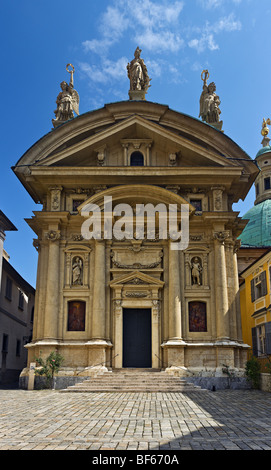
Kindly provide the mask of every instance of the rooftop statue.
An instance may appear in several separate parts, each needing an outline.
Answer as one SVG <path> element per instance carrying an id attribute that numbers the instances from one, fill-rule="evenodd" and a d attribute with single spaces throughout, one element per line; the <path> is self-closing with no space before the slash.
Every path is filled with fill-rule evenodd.
<path id="1" fill-rule="evenodd" d="M 147 69 L 143 59 L 142 60 L 140 56 L 141 52 L 141 48 L 140 50 L 138 46 L 134 53 L 134 59 L 127 65 L 127 69 L 128 77 L 130 80 L 130 87 L 129 94 L 130 100 L 144 100 L 148 89 L 150 86 L 150 79 L 148 75 Z"/>
<path id="2" fill-rule="evenodd" d="M 223 122 L 220 119 L 221 110 L 219 109 L 220 101 L 219 97 L 216 93 L 216 86 L 214 82 L 207 85 L 207 81 L 209 77 L 209 73 L 207 69 L 202 71 L 201 78 L 203 81 L 203 90 L 200 99 L 200 111 L 199 116 L 204 121 L 208 123 L 221 130 Z"/>
<path id="3" fill-rule="evenodd" d="M 55 115 L 55 119 L 51 120 L 55 128 L 62 123 L 70 119 L 74 118 L 73 110 L 79 116 L 79 96 L 77 92 L 74 88 L 73 80 L 74 68 L 72 64 L 67 64 L 66 69 L 70 76 L 70 81 L 68 85 L 65 81 L 61 82 L 60 86 L 62 91 L 58 94 L 56 102 L 58 108 L 54 111 Z M 68 67 L 72 67 L 70 71 Z"/>

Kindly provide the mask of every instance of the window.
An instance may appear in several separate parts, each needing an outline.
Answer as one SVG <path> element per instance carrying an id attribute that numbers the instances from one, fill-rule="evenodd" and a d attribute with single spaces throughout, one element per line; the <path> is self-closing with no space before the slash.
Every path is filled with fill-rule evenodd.
<path id="1" fill-rule="evenodd" d="M 16 342 L 16 355 L 18 358 L 21 354 L 21 342 L 22 341 L 18 340 Z"/>
<path id="2" fill-rule="evenodd" d="M 204 302 L 192 301 L 193 302 L 189 302 L 189 332 L 207 332 L 207 322 L 206 307 L 206 303 Z"/>
<path id="3" fill-rule="evenodd" d="M 24 309 L 24 296 L 23 292 L 19 290 L 19 297 L 18 308 L 22 310 Z"/>
<path id="4" fill-rule="evenodd" d="M 34 306 L 33 306 L 31 311 L 31 315 L 30 322 L 33 323 L 34 321 Z"/>
<path id="5" fill-rule="evenodd" d="M 84 199 L 73 199 L 72 202 L 72 210 L 73 212 L 77 212 L 77 209 L 79 206 L 80 205 L 84 202 Z"/>
<path id="6" fill-rule="evenodd" d="M 260 195 L 259 194 L 259 183 L 257 183 L 256 186 L 256 196 Z"/>
<path id="7" fill-rule="evenodd" d="M 270 183 L 270 177 L 266 178 L 264 178 L 264 190 L 269 190 L 271 188 Z"/>
<path id="8" fill-rule="evenodd" d="M 72 301 L 68 302 L 68 331 L 85 331 L 85 302 L 83 301 Z"/>
<path id="9" fill-rule="evenodd" d="M 267 295 L 267 288 L 266 275 L 266 271 L 261 272 L 258 276 L 251 280 L 251 301 L 253 302 L 259 298 L 263 296 Z"/>
<path id="10" fill-rule="evenodd" d="M 144 166 L 144 157 L 142 153 L 138 151 L 131 153 L 130 162 L 130 166 Z"/>
<path id="11" fill-rule="evenodd" d="M 253 355 L 257 357 L 265 355 L 270 355 L 271 353 L 271 322 L 267 322 L 256 327 L 252 328 L 252 339 Z"/>
<path id="12" fill-rule="evenodd" d="M 7 353 L 8 351 L 8 336 L 7 334 L 3 334 L 2 350 L 3 353 Z"/>
<path id="13" fill-rule="evenodd" d="M 5 297 L 10 300 L 12 299 L 12 281 L 8 276 L 6 279 L 6 286 Z"/>
<path id="14" fill-rule="evenodd" d="M 200 199 L 191 199 L 190 201 L 191 205 L 192 205 L 196 208 L 196 212 L 201 212 L 202 210 L 202 200 Z"/>

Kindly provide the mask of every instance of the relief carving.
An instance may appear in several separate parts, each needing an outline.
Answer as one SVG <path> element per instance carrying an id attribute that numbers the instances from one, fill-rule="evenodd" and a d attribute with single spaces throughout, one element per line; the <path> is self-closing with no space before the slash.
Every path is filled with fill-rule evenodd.
<path id="1" fill-rule="evenodd" d="M 150 291 L 130 291 L 125 293 L 125 296 L 131 298 L 144 298 L 150 296 Z"/>
<path id="2" fill-rule="evenodd" d="M 221 231 L 219 232 L 214 232 L 213 235 L 213 239 L 216 240 L 222 244 L 224 244 L 225 240 L 230 237 L 230 232 L 228 231 Z"/>
<path id="3" fill-rule="evenodd" d="M 54 241 L 52 242 L 59 240 L 61 237 L 60 232 L 58 231 L 51 230 L 45 234 L 45 238 L 50 241 Z"/>
<path id="4" fill-rule="evenodd" d="M 149 251 L 145 248 L 141 250 L 140 246 L 133 247 L 134 248 L 128 247 L 129 253 L 125 250 L 121 251 L 113 251 L 111 254 L 112 263 L 115 268 L 122 269 L 136 270 L 139 269 L 154 269 L 158 267 L 161 263 L 163 252 L 158 250 L 153 251 Z M 132 262 L 126 263 L 125 261 L 127 258 Z M 150 261 L 145 263 L 144 264 L 143 260 Z M 151 260 L 155 259 L 155 261 Z"/>

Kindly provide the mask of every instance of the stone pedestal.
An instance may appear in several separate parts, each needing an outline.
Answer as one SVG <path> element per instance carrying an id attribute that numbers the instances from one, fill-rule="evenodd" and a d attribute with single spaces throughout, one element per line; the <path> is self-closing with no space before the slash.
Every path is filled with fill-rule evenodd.
<path id="1" fill-rule="evenodd" d="M 129 92 L 129 96 L 130 100 L 136 101 L 140 101 L 145 100 L 145 96 L 146 92 L 143 90 L 130 90 Z"/>

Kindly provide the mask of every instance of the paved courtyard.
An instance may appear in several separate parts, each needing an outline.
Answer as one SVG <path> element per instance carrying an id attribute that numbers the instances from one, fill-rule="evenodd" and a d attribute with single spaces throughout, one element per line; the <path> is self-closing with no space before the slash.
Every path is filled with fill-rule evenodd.
<path id="1" fill-rule="evenodd" d="M 211 391 L 185 393 L 64 393 L 49 390 L 35 391 L 13 390 L 0 390 L 0 450 L 153 450 L 258 450 L 271 450 L 271 394 L 258 391 L 237 391 L 231 390 L 211 392 Z"/>

